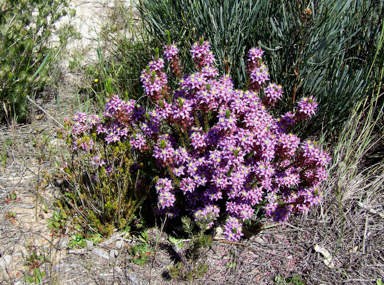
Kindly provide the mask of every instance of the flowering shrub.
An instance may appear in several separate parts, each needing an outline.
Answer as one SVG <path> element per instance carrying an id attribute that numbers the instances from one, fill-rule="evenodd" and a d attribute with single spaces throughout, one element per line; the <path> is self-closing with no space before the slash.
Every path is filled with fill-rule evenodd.
<path id="1" fill-rule="evenodd" d="M 104 235 L 110 235 L 114 228 L 123 228 L 131 223 L 135 217 L 135 212 L 146 198 L 152 181 L 145 180 L 152 174 L 142 175 L 137 167 L 140 160 L 134 159 L 131 150 L 135 145 L 130 146 L 127 138 L 131 133 L 128 129 L 125 117 L 129 115 L 132 102 L 124 102 L 115 97 L 107 104 L 102 120 L 96 115 L 88 115 L 84 113 L 79 113 L 73 118 L 73 122 L 66 121 L 65 125 L 68 131 L 67 142 L 70 147 L 71 158 L 60 168 L 59 177 L 65 180 L 65 192 L 66 200 L 74 209 L 79 217 L 78 222 L 84 225 L 91 225 Z M 140 142 L 138 134 L 136 141 Z"/>
<path id="2" fill-rule="evenodd" d="M 282 96 L 282 87 L 274 83 L 266 85 L 269 80 L 268 68 L 262 60 L 263 51 L 254 47 L 248 53 L 248 67 L 249 77 L 247 90 L 235 90 L 230 78 L 224 75 L 220 77 L 214 65 L 215 59 L 208 42 L 202 40 L 193 46 L 191 52 L 198 71 L 182 77 L 181 65 L 177 57 L 178 51 L 175 45 L 166 46 L 164 54 L 178 83 L 179 88 L 173 92 L 169 88 L 169 77 L 164 73 L 165 61 L 157 55 L 142 73 L 141 79 L 145 93 L 154 104 L 153 110 L 147 112 L 133 100 L 124 102 L 116 95 L 107 103 L 102 122 L 95 118 L 92 124 L 81 117 L 76 117 L 71 134 L 75 137 L 91 130 L 96 132 L 94 138 L 110 146 L 129 142 L 129 149 L 138 156 L 150 153 L 163 173 L 157 181 L 156 190 L 158 197 L 157 209 L 159 214 L 165 214 L 172 218 L 186 212 L 193 216 L 197 224 L 208 228 L 217 220 L 226 219 L 224 236 L 229 240 L 236 241 L 242 236 L 242 223 L 253 218 L 255 206 L 262 205 L 266 215 L 276 221 L 285 222 L 291 213 L 304 212 L 321 201 L 320 183 L 327 177 L 326 166 L 330 160 L 328 154 L 320 150 L 315 142 L 309 141 L 301 142 L 299 138 L 290 132 L 296 122 L 307 119 L 315 113 L 317 105 L 313 97 L 301 99 L 294 113 L 289 112 L 276 119 L 268 112 Z M 74 148 L 89 152 L 94 148 L 93 138 L 75 140 Z M 112 167 L 106 158 L 94 157 L 92 161 L 96 167 Z"/>

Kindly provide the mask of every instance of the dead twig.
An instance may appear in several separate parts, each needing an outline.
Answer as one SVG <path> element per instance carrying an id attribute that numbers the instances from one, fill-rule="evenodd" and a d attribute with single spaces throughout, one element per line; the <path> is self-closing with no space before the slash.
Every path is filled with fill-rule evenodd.
<path id="1" fill-rule="evenodd" d="M 27 95 L 26 98 L 39 109 L 43 112 L 57 124 L 62 128 L 64 129 L 64 126 L 60 123 L 54 118 L 46 111 L 35 102 Z"/>

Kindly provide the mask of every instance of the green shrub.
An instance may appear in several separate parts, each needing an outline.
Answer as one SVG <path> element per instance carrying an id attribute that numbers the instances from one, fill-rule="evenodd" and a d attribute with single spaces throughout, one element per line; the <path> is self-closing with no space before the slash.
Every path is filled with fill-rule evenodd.
<path id="1" fill-rule="evenodd" d="M 106 144 L 98 134 L 99 130 L 95 126 L 100 120 L 96 115 L 89 116 L 84 113 L 78 113 L 73 124 L 68 121 L 64 122 L 66 129 L 73 132 L 61 131 L 59 135 L 65 137 L 68 145 L 70 156 L 66 158 L 67 162 L 62 165 L 58 174 L 59 178 L 65 181 L 63 187 L 65 200 L 72 210 L 72 214 L 78 217 L 74 220 L 85 230 L 90 226 L 104 236 L 111 235 L 114 229 L 122 229 L 130 225 L 135 219 L 135 215 L 147 196 L 153 183 L 150 179 L 154 177 L 152 169 L 156 169 L 154 165 L 144 165 L 145 161 L 138 161 L 131 149 L 128 141 L 111 144 Z M 90 128 L 86 133 L 82 129 L 81 124 L 86 121 Z"/>
<path id="2" fill-rule="evenodd" d="M 53 50 L 48 47 L 48 41 L 54 28 L 54 24 L 63 16 L 69 12 L 67 0 L 49 0 L 45 1 L 33 0 L 1 0 L 0 21 L 0 100 L 3 105 L 0 112 L 0 119 L 7 115 L 12 115 L 19 120 L 23 120 L 27 117 L 26 100 L 26 96 L 31 95 L 35 91 L 44 86 L 50 81 L 49 72 L 54 55 Z"/>
<path id="3" fill-rule="evenodd" d="M 181 59 L 191 63 L 187 55 L 192 44 L 202 36 L 212 44 L 212 52 L 216 55 L 219 71 L 228 73 L 233 79 L 236 87 L 243 88 L 246 81 L 246 64 L 243 60 L 245 51 L 255 45 L 265 50 L 265 59 L 270 65 L 271 81 L 278 81 L 283 87 L 285 94 L 279 112 L 291 111 L 297 98 L 305 96 L 315 96 L 321 106 L 316 117 L 307 124 L 307 128 L 300 127 L 305 135 L 310 135 L 322 128 L 326 131 L 330 132 L 347 118 L 353 106 L 367 96 L 369 88 L 377 88 L 379 81 L 379 68 L 384 62 L 383 50 L 379 48 L 383 38 L 381 32 L 384 22 L 380 15 L 384 14 L 384 3 L 380 1 L 365 1 L 323 0 L 319 1 L 261 0 L 225 0 L 221 1 L 189 0 L 141 0 L 140 11 L 147 24 L 148 29 L 158 42 L 166 43 L 166 30 L 171 31 L 171 37 L 178 40 L 178 46 L 186 46 L 180 53 Z"/>

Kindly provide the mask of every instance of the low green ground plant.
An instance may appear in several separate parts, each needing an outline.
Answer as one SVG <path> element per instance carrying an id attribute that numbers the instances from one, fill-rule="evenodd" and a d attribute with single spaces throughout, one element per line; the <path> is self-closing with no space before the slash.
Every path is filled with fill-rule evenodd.
<path id="1" fill-rule="evenodd" d="M 69 244 L 68 245 L 69 248 L 85 247 L 86 246 L 86 242 L 84 237 L 81 233 L 77 233 L 77 234 L 71 236 L 71 240 Z"/>
<path id="2" fill-rule="evenodd" d="M 132 256 L 131 261 L 134 263 L 138 264 L 139 266 L 143 266 L 150 258 L 152 254 L 152 250 L 150 248 L 149 250 L 148 244 L 144 243 L 140 243 L 140 244 L 130 247 L 129 252 L 130 252 Z"/>
<path id="3" fill-rule="evenodd" d="M 174 266 L 168 266 L 168 272 L 170 277 L 175 280 L 192 281 L 203 276 L 208 271 L 209 267 L 206 261 L 206 253 L 213 244 L 213 240 L 211 235 L 205 233 L 205 229 L 207 228 L 207 224 L 200 224 L 198 225 L 189 218 L 190 217 L 185 216 L 181 218 L 182 226 L 184 232 L 188 237 L 190 239 L 177 239 L 171 236 L 169 239 L 171 243 L 173 243 L 176 248 L 178 248 L 177 252 L 179 253 L 181 261 L 177 262 Z"/>
<path id="4" fill-rule="evenodd" d="M 35 248 L 31 246 L 30 248 L 31 252 L 25 259 L 24 265 L 28 267 L 28 273 L 25 277 L 25 281 L 29 284 L 32 283 L 39 284 L 43 281 L 42 280 L 46 274 L 46 272 L 41 270 L 42 265 L 45 263 L 49 262 L 47 258 L 42 254 L 39 253 Z"/>
<path id="5" fill-rule="evenodd" d="M 294 285 L 305 285 L 306 283 L 307 282 L 303 281 L 301 277 L 297 275 L 292 277 L 287 278 L 281 277 L 279 276 L 275 278 L 275 284 L 278 285 L 285 285 L 289 284 Z"/>
<path id="6" fill-rule="evenodd" d="M 52 216 L 52 217 L 48 219 L 48 228 L 51 229 L 53 233 L 60 236 L 60 235 L 64 234 L 66 221 L 67 220 L 67 216 L 64 211 L 55 211 Z"/>

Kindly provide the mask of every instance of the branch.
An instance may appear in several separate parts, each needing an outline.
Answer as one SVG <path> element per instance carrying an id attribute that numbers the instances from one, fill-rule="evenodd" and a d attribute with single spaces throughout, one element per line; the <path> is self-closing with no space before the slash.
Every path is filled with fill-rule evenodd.
<path id="1" fill-rule="evenodd" d="M 49 117 L 57 124 L 62 128 L 64 129 L 64 126 L 61 124 L 47 112 L 35 102 L 27 95 L 26 98 L 32 103 L 39 109 L 43 112 Z"/>

